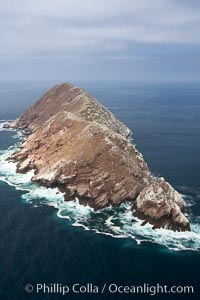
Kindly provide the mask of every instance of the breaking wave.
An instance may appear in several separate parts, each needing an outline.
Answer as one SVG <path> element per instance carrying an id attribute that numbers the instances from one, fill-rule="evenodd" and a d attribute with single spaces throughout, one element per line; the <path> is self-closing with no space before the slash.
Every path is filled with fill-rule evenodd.
<path id="1" fill-rule="evenodd" d="M 33 172 L 31 171 L 26 174 L 20 174 L 16 173 L 16 164 L 5 160 L 8 156 L 14 153 L 23 139 L 23 134 L 12 129 L 4 129 L 3 125 L 6 121 L 0 121 L 0 131 L 5 130 L 13 131 L 13 138 L 17 139 L 17 142 L 12 146 L 6 150 L 0 150 L 0 180 L 3 181 L 19 190 L 23 191 L 22 196 L 22 200 L 36 207 L 43 205 L 47 205 L 55 207 L 57 217 L 65 220 L 73 226 L 77 227 L 81 227 L 86 230 L 91 230 L 99 234 L 103 234 L 117 238 L 130 239 L 134 240 L 137 245 L 141 245 L 144 243 L 150 243 L 159 244 L 168 248 L 168 249 L 177 251 L 180 250 L 200 250 L 200 217 L 191 215 L 190 219 L 192 231 L 190 232 L 175 232 L 164 229 L 159 229 L 153 230 L 151 224 L 147 224 L 141 227 L 142 221 L 132 216 L 131 205 L 127 203 L 115 208 L 109 207 L 96 212 L 91 207 L 81 205 L 76 197 L 73 201 L 66 202 L 62 193 L 56 188 L 49 188 L 41 187 L 31 182 L 31 177 L 33 176 Z M 190 210 L 195 203 L 195 197 L 187 195 L 183 195 Z M 199 197 L 199 194 L 195 196 Z"/>

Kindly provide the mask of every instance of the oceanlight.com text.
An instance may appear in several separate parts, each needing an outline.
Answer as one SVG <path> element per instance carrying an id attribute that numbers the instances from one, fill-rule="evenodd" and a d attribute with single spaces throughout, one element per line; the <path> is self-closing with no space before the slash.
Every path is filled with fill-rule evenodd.
<path id="1" fill-rule="evenodd" d="M 180 286 L 176 286 L 162 285 L 158 283 L 154 285 L 149 284 L 145 283 L 141 285 L 119 285 L 114 283 L 108 284 L 105 283 L 101 285 L 97 285 L 92 283 L 87 283 L 83 285 L 78 283 L 75 283 L 71 285 L 66 284 L 66 285 L 59 283 L 53 283 L 49 284 L 43 283 L 39 283 L 34 285 L 28 283 L 25 287 L 25 291 L 28 293 L 45 294 L 59 294 L 64 296 L 70 293 L 79 294 L 102 294 L 106 293 L 111 294 L 147 294 L 153 296 L 159 294 L 194 294 L 194 287 L 190 285 Z"/>

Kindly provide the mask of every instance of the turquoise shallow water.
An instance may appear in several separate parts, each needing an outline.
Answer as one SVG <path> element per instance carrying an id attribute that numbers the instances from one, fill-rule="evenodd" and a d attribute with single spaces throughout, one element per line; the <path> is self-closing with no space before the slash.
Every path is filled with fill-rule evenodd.
<path id="1" fill-rule="evenodd" d="M 141 227 L 139 223 L 131 224 L 130 206 L 125 205 L 115 210 L 110 208 L 95 214 L 90 208 L 81 206 L 77 202 L 64 203 L 62 196 L 55 190 L 49 190 L 35 186 L 30 182 L 31 174 L 25 175 L 15 175 L 15 166 L 6 162 L 5 158 L 9 151 L 15 151 L 13 145 L 20 141 L 21 136 L 15 132 L 5 131 L 0 127 L 0 233 L 1 240 L 0 251 L 1 272 L 0 279 L 2 299 L 44 299 L 44 295 L 33 294 L 29 295 L 24 291 L 25 284 L 30 283 L 34 285 L 39 282 L 71 284 L 76 282 L 83 283 L 91 282 L 98 285 L 105 283 L 117 283 L 125 285 L 149 283 L 154 284 L 180 285 L 185 284 L 194 286 L 196 293 L 188 296 L 192 299 L 198 299 L 200 271 L 200 237 L 199 170 L 200 162 L 199 155 L 200 141 L 199 136 L 200 122 L 200 85 L 196 83 L 172 84 L 159 84 L 108 83 L 102 82 L 85 83 L 81 82 L 80 85 L 88 90 L 110 109 L 134 131 L 134 142 L 143 154 L 152 171 L 156 175 L 162 175 L 174 185 L 184 196 L 188 208 L 188 212 L 192 225 L 193 232 L 180 234 L 159 230 L 155 232 L 149 226 Z M 0 102 L 1 120 L 12 118 L 19 114 L 49 87 L 52 83 L 7 84 L 1 82 Z M 106 299 L 110 298 L 121 299 L 133 299 L 133 295 L 112 295 L 108 294 L 102 295 L 86 294 L 70 295 L 70 299 Z M 189 299 L 187 295 L 165 295 L 166 299 Z M 153 296 L 147 295 L 134 295 L 136 299 L 145 299 Z M 45 295 L 46 299 L 56 299 L 62 296 L 54 295 Z M 156 295 L 156 299 L 161 299 L 161 295 Z"/>

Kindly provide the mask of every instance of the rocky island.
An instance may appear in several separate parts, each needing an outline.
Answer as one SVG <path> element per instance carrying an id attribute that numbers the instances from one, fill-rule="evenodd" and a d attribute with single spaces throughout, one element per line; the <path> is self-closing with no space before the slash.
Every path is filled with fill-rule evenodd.
<path id="1" fill-rule="evenodd" d="M 8 158 L 17 164 L 17 172 L 25 173 L 33 169 L 34 173 L 32 181 L 47 187 L 58 187 L 65 195 L 66 201 L 74 199 L 76 195 L 80 202 L 91 206 L 96 210 L 102 209 L 108 206 L 117 206 L 126 201 L 132 202 L 133 215 L 144 220 L 143 225 L 148 222 L 155 228 L 164 228 L 176 231 L 190 231 L 190 224 L 184 213 L 185 209 L 184 202 L 178 192 L 163 178 L 155 178 L 151 173 L 141 154 L 130 141 L 131 132 L 129 128 L 120 121 L 94 98 L 85 91 L 68 83 L 64 83 L 53 87 L 40 99 L 20 117 L 5 126 L 23 130 L 27 137 L 17 152 Z"/>

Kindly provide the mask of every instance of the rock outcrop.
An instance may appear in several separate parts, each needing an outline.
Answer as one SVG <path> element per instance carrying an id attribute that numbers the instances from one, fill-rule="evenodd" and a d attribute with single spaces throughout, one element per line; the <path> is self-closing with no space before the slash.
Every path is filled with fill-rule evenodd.
<path id="1" fill-rule="evenodd" d="M 191 230 L 187 219 L 184 214 L 185 211 L 184 206 L 184 202 L 180 195 L 169 183 L 164 180 L 164 178 L 159 178 L 161 179 L 156 179 L 144 189 L 136 199 L 136 209 L 134 213 L 135 215 L 145 219 L 143 225 L 148 222 L 154 225 L 153 228 L 159 228 L 161 227 L 174 230 L 174 231 L 187 230 Z M 181 223 L 181 228 L 179 227 Z"/>
<path id="2" fill-rule="evenodd" d="M 133 214 L 152 224 L 156 228 L 162 227 L 178 231 L 190 230 L 190 225 L 184 214 L 184 202 L 178 193 L 163 179 L 154 179 L 149 170 L 142 156 L 128 139 L 131 134 L 130 129 L 124 124 L 116 119 L 114 115 L 86 92 L 70 84 L 62 84 L 54 87 L 40 99 L 23 115 L 8 125 L 23 130 L 29 135 L 18 151 L 9 158 L 17 163 L 17 172 L 26 172 L 34 168 L 35 172 L 32 181 L 50 187 L 57 187 L 65 193 L 66 200 L 73 199 L 76 194 L 82 203 L 88 204 L 98 210 L 110 205 L 117 206 L 126 201 L 133 201 Z"/>

